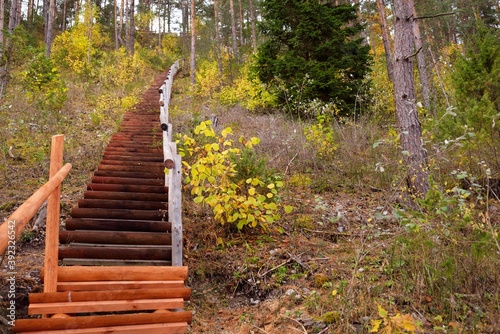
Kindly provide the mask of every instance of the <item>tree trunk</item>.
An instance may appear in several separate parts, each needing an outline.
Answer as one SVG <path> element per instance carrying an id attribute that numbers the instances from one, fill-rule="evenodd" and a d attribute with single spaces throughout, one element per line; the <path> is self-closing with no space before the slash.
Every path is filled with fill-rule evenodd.
<path id="1" fill-rule="evenodd" d="M 239 8 L 239 32 L 240 44 L 243 45 L 244 45 L 243 31 L 244 27 L 244 21 L 243 14 L 242 1 L 240 0 L 238 0 Z"/>
<path id="2" fill-rule="evenodd" d="M 221 53 L 220 41 L 219 22 L 218 4 L 217 0 L 214 0 L 214 21 L 215 31 L 216 47 L 216 51 L 218 66 L 219 74 L 222 78 L 223 72 L 223 67 Z"/>
<path id="3" fill-rule="evenodd" d="M 134 20 L 135 12 L 135 0 L 131 0 L 130 4 L 129 13 L 129 23 L 130 21 L 129 27 L 128 46 L 128 50 L 132 56 L 133 54 L 134 56 L 135 32 L 135 18 Z"/>
<path id="4" fill-rule="evenodd" d="M 395 17 L 394 30 L 394 91 L 397 121 L 400 133 L 400 139 L 404 157 L 408 170 L 408 184 L 411 191 L 418 196 L 423 198 L 429 189 L 428 172 L 425 151 L 423 150 L 422 141 L 421 128 L 417 113 L 413 71 L 414 63 L 414 45 L 412 0 L 394 0 L 394 13 Z"/>
<path id="5" fill-rule="evenodd" d="M 392 63 L 393 58 L 390 38 L 387 23 L 386 17 L 384 0 L 376 0 L 378 15 L 379 23 L 381 28 L 386 60 L 386 63 L 389 80 L 394 83 L 394 76 L 393 61 Z"/>
<path id="6" fill-rule="evenodd" d="M 191 0 L 191 44 L 190 65 L 190 72 L 191 70 L 190 77 L 191 85 L 195 85 L 196 81 L 195 72 L 196 68 L 194 67 L 196 66 L 195 61 L 196 32 L 195 23 L 196 18 L 195 11 L 195 0 Z"/>
<path id="7" fill-rule="evenodd" d="M 234 4 L 234 0 L 230 0 L 230 4 L 231 24 L 232 36 L 233 52 L 233 56 L 236 57 L 237 57 L 238 52 L 237 45 L 237 36 L 235 20 Z"/>
<path id="8" fill-rule="evenodd" d="M 119 34 L 117 18 L 118 18 L 117 9 L 117 0 L 114 0 L 114 26 L 115 44 L 115 50 L 118 51 L 119 47 L 119 41 L 118 34 Z"/>
<path id="9" fill-rule="evenodd" d="M 34 0 L 28 0 L 27 15 L 27 22 L 31 24 L 32 22 L 33 24 L 33 16 Z M 3 19 L 3 14 L 2 16 L 2 21 Z M 3 3 L 4 0 L 2 0 Z M 2 27 L 3 29 L 3 26 Z"/>
<path id="10" fill-rule="evenodd" d="M 5 7 L 5 1 L 7 0 L 0 0 L 1 1 L 0 4 L 0 58 L 2 57 L 4 48 L 5 47 L 4 40 L 4 29 L 5 21 L 4 23 Z"/>
<path id="11" fill-rule="evenodd" d="M 17 8 L 18 2 L 17 0 L 13 0 L 12 2 L 11 0 L 11 5 L 9 15 L 9 19 L 8 30 L 9 34 L 12 34 L 15 28 L 18 24 L 17 19 Z"/>
<path id="12" fill-rule="evenodd" d="M 67 0 L 63 0 L 63 11 L 62 16 L 63 14 L 62 21 L 62 31 L 63 33 L 66 29 L 67 11 Z"/>
<path id="13" fill-rule="evenodd" d="M 423 50 L 423 46 L 422 37 L 420 33 L 420 29 L 418 20 L 414 19 L 418 17 L 414 5 L 413 0 L 411 0 L 411 5 L 413 12 L 413 25 L 415 41 L 415 48 L 417 52 L 417 64 L 419 72 L 419 76 L 422 92 L 423 102 L 425 109 L 430 110 L 431 108 L 431 101 L 430 94 L 431 90 L 427 72 L 427 64 L 425 56 L 425 52 Z"/>
<path id="14" fill-rule="evenodd" d="M 252 37 L 252 46 L 255 53 L 257 50 L 257 37 L 256 30 L 255 17 L 255 13 L 253 5 L 253 0 L 249 0 L 249 8 L 251 21 Z"/>
<path id="15" fill-rule="evenodd" d="M 46 57 L 50 57 L 52 43 L 54 36 L 54 32 L 55 10 L 55 0 L 50 0 L 48 13 L 47 30 L 47 34 L 45 39 L 46 43 L 46 51 L 45 53 Z"/>

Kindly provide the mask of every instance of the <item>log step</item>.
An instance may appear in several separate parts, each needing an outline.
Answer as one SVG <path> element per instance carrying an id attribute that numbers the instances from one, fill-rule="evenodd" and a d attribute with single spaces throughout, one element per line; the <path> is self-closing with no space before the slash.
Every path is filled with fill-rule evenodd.
<path id="1" fill-rule="evenodd" d="M 80 218 L 70 218 L 66 220 L 66 230 L 101 230 L 122 231 L 157 232 L 171 232 L 171 223 L 162 221 L 140 220 L 112 219 L 102 219 Z"/>
<path id="2" fill-rule="evenodd" d="M 168 233 L 142 232 L 116 231 L 88 230 L 74 230 L 76 231 L 61 230 L 59 233 L 59 238 L 61 243 L 66 244 L 73 242 L 81 243 L 114 244 L 149 245 L 171 245 L 171 235 Z"/>
<path id="3" fill-rule="evenodd" d="M 167 187 L 161 186 L 136 185 L 116 184 L 105 184 L 91 183 L 87 185 L 87 190 L 104 191 L 129 192 L 150 193 L 158 193 L 162 194 L 167 193 L 168 189 Z"/>
<path id="4" fill-rule="evenodd" d="M 140 220 L 149 220 L 162 221 L 166 216 L 166 212 L 162 212 L 161 210 L 139 210 L 117 209 L 91 208 L 83 208 L 73 207 L 70 215 L 74 218 L 92 218 L 117 219 Z"/>
<path id="5" fill-rule="evenodd" d="M 138 185 L 142 185 L 163 186 L 165 183 L 164 178 L 153 178 L 149 179 L 143 178 L 128 178 L 124 177 L 102 176 L 94 176 L 91 180 L 92 183 L 115 184 Z"/>
<path id="6" fill-rule="evenodd" d="M 167 313 L 149 313 L 127 314 L 118 314 L 102 316 L 87 316 L 73 317 L 69 322 L 67 318 L 31 319 L 20 319 L 16 320 L 16 325 L 12 328 L 15 333 L 45 331 L 49 330 L 54 331 L 61 330 L 102 328 L 96 333 L 120 333 L 112 329 L 116 326 L 134 326 L 150 324 L 163 324 L 190 323 L 192 319 L 192 312 L 171 312 Z M 143 333 L 152 333 L 146 329 Z M 157 333 L 174 333 L 165 331 Z M 130 331 L 127 333 L 136 333 L 141 331 L 132 332 Z M 184 332 L 174 332 L 177 333 L 186 333 Z M 71 333 L 79 333 L 74 331 Z"/>
<path id="7" fill-rule="evenodd" d="M 156 165 L 154 166 L 128 166 L 114 165 L 100 164 L 98 167 L 99 170 L 116 171 L 140 172 L 159 173 L 164 172 L 165 167 Z"/>
<path id="8" fill-rule="evenodd" d="M 72 258 L 103 259 L 134 260 L 141 260 L 145 259 L 154 260 L 171 260 L 171 249 L 166 247 L 158 248 L 160 247 L 154 248 L 146 247 L 142 248 L 118 247 L 98 247 L 99 245 L 95 244 L 91 246 L 59 246 L 59 259 Z"/>
<path id="9" fill-rule="evenodd" d="M 84 191 L 84 199 L 99 199 L 122 200 L 120 201 L 127 200 L 154 201 L 155 202 L 165 202 L 169 199 L 165 194 L 145 193 L 124 192 L 88 191 Z"/>

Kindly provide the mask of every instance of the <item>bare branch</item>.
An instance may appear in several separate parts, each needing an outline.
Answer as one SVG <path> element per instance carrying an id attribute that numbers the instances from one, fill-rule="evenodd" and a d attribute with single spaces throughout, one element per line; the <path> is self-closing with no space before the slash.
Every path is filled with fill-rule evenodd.
<path id="1" fill-rule="evenodd" d="M 444 16 L 452 15 L 456 15 L 456 13 L 454 12 L 447 12 L 445 13 L 441 13 L 432 15 L 428 15 L 416 17 L 415 18 L 414 20 L 418 20 L 422 19 L 433 18 Z"/>

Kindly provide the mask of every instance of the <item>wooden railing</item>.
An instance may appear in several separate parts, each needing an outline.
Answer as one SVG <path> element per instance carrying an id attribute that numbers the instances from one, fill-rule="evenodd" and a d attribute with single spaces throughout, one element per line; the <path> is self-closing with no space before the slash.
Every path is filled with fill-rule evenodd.
<path id="1" fill-rule="evenodd" d="M 168 188 L 168 218 L 172 225 L 172 266 L 182 266 L 182 229 L 181 206 L 182 195 L 181 190 L 181 174 L 182 168 L 181 157 L 177 153 L 177 147 L 176 143 L 172 141 L 172 125 L 169 121 L 169 107 L 173 81 L 176 74 L 179 69 L 179 64 L 177 60 L 171 67 L 169 71 L 166 79 L 159 89 L 160 97 L 160 120 L 163 137 L 163 143 L 164 163 L 166 168 L 165 179 L 165 184 Z"/>
<path id="2" fill-rule="evenodd" d="M 60 195 L 61 183 L 68 174 L 73 165 L 67 163 L 62 167 L 64 135 L 57 135 L 52 137 L 50 163 L 50 176 L 49 181 L 40 188 L 13 213 L 0 227 L 0 254 L 7 250 L 7 259 L 15 255 L 15 248 L 16 240 L 21 236 L 21 232 L 46 200 L 48 199 L 46 223 L 46 235 L 45 258 L 44 268 L 45 272 L 45 277 L 44 292 L 55 292 L 57 283 L 58 248 L 59 240 L 60 206 Z"/>

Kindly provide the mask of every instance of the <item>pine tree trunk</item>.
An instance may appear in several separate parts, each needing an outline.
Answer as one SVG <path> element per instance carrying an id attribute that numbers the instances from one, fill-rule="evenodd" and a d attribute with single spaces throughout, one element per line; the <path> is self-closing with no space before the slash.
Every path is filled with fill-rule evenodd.
<path id="1" fill-rule="evenodd" d="M 45 39 L 46 43 L 46 51 L 45 53 L 46 57 L 50 57 L 51 52 L 51 48 L 54 35 L 54 31 L 55 9 L 55 0 L 50 0 L 48 13 L 47 30 L 47 34 Z"/>
<path id="2" fill-rule="evenodd" d="M 253 5 L 253 0 L 249 0 L 249 7 L 251 23 L 252 33 L 252 46 L 255 53 L 257 50 L 257 37 L 256 30 L 255 17 L 255 13 Z"/>
<path id="3" fill-rule="evenodd" d="M 18 23 L 17 20 L 17 7 L 18 3 L 17 0 L 13 0 L 12 2 L 11 0 L 11 5 L 9 15 L 9 19 L 8 30 L 9 34 L 12 34 L 14 30 Z"/>
<path id="4" fill-rule="evenodd" d="M 223 67 L 222 62 L 220 42 L 219 21 L 218 4 L 217 0 L 214 0 L 214 21 L 215 29 L 216 49 L 216 53 L 218 65 L 219 74 L 222 78 L 223 72 Z"/>
<path id="5" fill-rule="evenodd" d="M 234 0 L 230 0 L 230 7 L 231 21 L 232 39 L 233 49 L 233 53 L 234 57 L 237 57 L 238 52 L 237 45 L 237 36 L 235 20 L 234 4 Z"/>
<path id="6" fill-rule="evenodd" d="M 4 27 L 5 23 L 4 19 L 5 15 L 5 1 L 7 0 L 0 0 L 1 1 L 0 6 L 0 58 L 2 57 L 5 44 L 4 43 Z"/>
<path id="7" fill-rule="evenodd" d="M 419 72 L 419 76 L 422 92 L 423 102 L 425 109 L 430 110 L 431 108 L 431 94 L 430 83 L 428 78 L 427 69 L 427 64 L 425 56 L 425 52 L 423 50 L 423 44 L 422 37 L 420 32 L 419 21 L 414 18 L 418 18 L 415 8 L 413 0 L 411 0 L 411 4 L 413 15 L 413 22 L 415 41 L 415 48 L 417 51 L 417 64 Z"/>
<path id="8" fill-rule="evenodd" d="M 130 4 L 129 13 L 129 24 L 128 45 L 128 50 L 131 55 L 134 55 L 135 47 L 135 17 L 135 0 L 131 0 Z"/>
<path id="9" fill-rule="evenodd" d="M 117 20 L 118 16 L 117 11 L 118 13 L 117 6 L 117 0 L 114 0 L 114 25 L 115 43 L 115 50 L 118 51 L 119 47 L 119 37 L 118 22 Z"/>
<path id="10" fill-rule="evenodd" d="M 414 75 L 413 71 L 414 63 L 414 45 L 412 0 L 394 0 L 394 9 L 395 20 L 394 29 L 394 91 L 397 121 L 400 133 L 400 139 L 404 157 L 408 170 L 408 184 L 411 191 L 416 195 L 421 197 L 425 195 L 429 189 L 428 172 L 426 157 L 422 144 L 421 126 L 418 117 L 414 84 Z"/>
<path id="11" fill-rule="evenodd" d="M 63 33 L 66 29 L 67 10 L 67 0 L 63 0 L 63 11 L 62 16 L 63 14 L 62 21 L 62 31 Z"/>
<path id="12" fill-rule="evenodd" d="M 390 38 L 387 23 L 386 17 L 384 0 L 376 0 L 378 15 L 379 22 L 382 33 L 382 37 L 384 46 L 388 76 L 390 81 L 394 83 L 394 76 L 393 61 L 392 63 L 393 58 Z"/>
<path id="13" fill-rule="evenodd" d="M 196 82 L 195 70 L 196 70 L 195 58 L 196 34 L 195 22 L 196 18 L 195 11 L 195 0 L 191 0 L 191 42 L 190 73 L 190 80 L 192 85 L 194 86 Z"/>
<path id="14" fill-rule="evenodd" d="M 239 36 L 241 45 L 245 44 L 244 43 L 243 33 L 244 25 L 243 10 L 242 5 L 242 1 L 240 0 L 238 0 L 239 8 Z"/>

